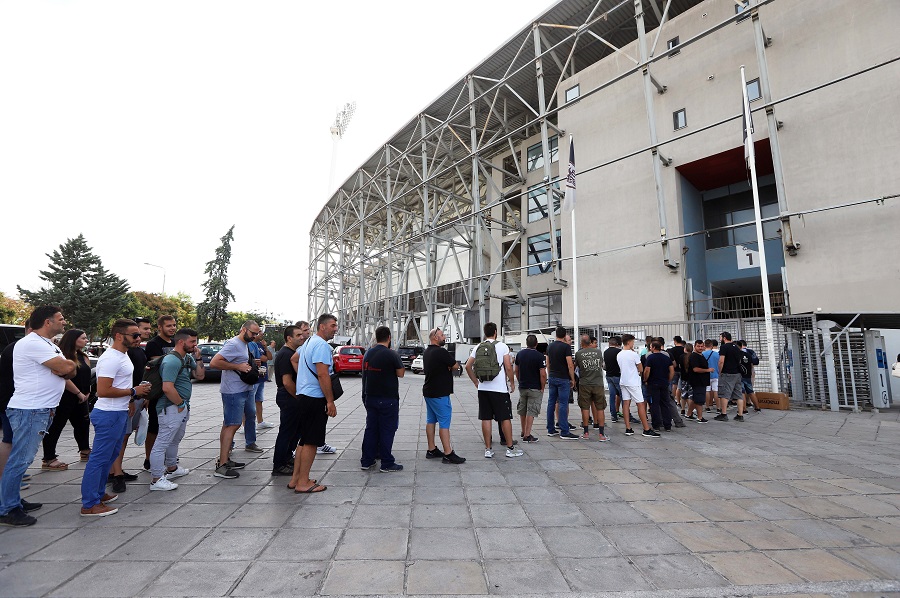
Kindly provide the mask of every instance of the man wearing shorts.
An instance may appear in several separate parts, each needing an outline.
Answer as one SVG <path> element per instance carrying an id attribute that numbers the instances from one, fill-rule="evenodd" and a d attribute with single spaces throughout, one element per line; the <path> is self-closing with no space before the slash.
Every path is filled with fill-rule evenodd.
<path id="1" fill-rule="evenodd" d="M 640 357 L 633 349 L 635 338 L 632 334 L 622 334 L 623 349 L 617 356 L 617 362 L 619 366 L 621 375 L 620 380 L 620 386 L 623 397 L 623 413 L 626 427 L 625 435 L 630 436 L 634 435 L 630 420 L 630 404 L 634 401 L 637 405 L 638 413 L 643 429 L 643 437 L 660 437 L 659 433 L 651 429 L 647 421 L 647 411 L 643 396 L 641 384 L 641 377 L 643 372 Z"/>
<path id="2" fill-rule="evenodd" d="M 583 439 L 589 439 L 589 415 L 593 411 L 594 426 L 598 428 L 599 435 L 598 440 L 603 443 L 608 440 L 604 433 L 606 401 L 603 382 L 603 356 L 599 350 L 596 337 L 585 335 L 581 336 L 581 348 L 575 355 L 575 363 L 579 371 L 579 381 L 578 402 L 582 415 Z"/>
<path id="3" fill-rule="evenodd" d="M 707 359 L 708 367 L 712 369 L 710 376 L 710 383 L 706 389 L 707 393 L 706 402 L 707 411 L 710 411 L 712 406 L 719 407 L 718 393 L 719 377 L 719 362 L 718 341 L 711 339 L 706 339 L 704 342 L 705 349 L 702 355 Z M 721 408 L 718 413 L 722 413 Z"/>
<path id="4" fill-rule="evenodd" d="M 730 400 L 737 402 L 737 414 L 734 421 L 744 422 L 743 414 L 744 408 L 743 388 L 740 370 L 740 362 L 743 354 L 738 345 L 732 342 L 731 334 L 726 331 L 721 333 L 722 346 L 719 352 L 720 388 L 721 389 L 719 401 L 721 405 L 722 413 L 714 418 L 719 421 L 727 421 L 727 407 Z"/>
<path id="5" fill-rule="evenodd" d="M 537 337 L 533 334 L 529 334 L 526 339 L 526 348 L 516 354 L 515 361 L 515 375 L 519 385 L 519 401 L 517 405 L 517 412 L 521 419 L 522 440 L 531 443 L 539 441 L 532 433 L 534 419 L 540 414 L 543 393 L 547 380 L 547 374 L 544 355 L 536 350 L 537 344 Z"/>
<path id="6" fill-rule="evenodd" d="M 507 444 L 506 456 L 510 458 L 520 457 L 524 454 L 522 450 L 514 447 L 511 422 L 512 414 L 510 392 L 514 392 L 515 385 L 508 345 L 497 340 L 497 327 L 495 323 L 489 322 L 484 325 L 484 342 L 493 342 L 501 372 L 492 379 L 479 381 L 474 372 L 474 364 L 478 347 L 474 348 L 466 364 L 466 372 L 478 389 L 479 409 L 479 418 L 482 424 L 482 430 L 485 446 L 485 458 L 493 458 L 495 453 L 492 449 L 492 422 L 495 418 L 501 427 Z"/>
<path id="7" fill-rule="evenodd" d="M 692 413 L 696 411 L 696 422 L 701 423 L 709 422 L 703 416 L 703 411 L 706 400 L 706 389 L 709 385 L 712 370 L 703 354 L 705 346 L 703 340 L 695 340 L 693 347 L 693 351 L 689 356 L 687 378 L 691 390 L 688 396 L 682 395 L 687 401 L 687 415 L 689 419 L 693 419 Z"/>
<path id="8" fill-rule="evenodd" d="M 337 318 L 330 314 L 321 314 L 316 322 L 316 333 L 298 350 L 299 356 L 296 387 L 300 413 L 300 427 L 301 445 L 296 452 L 300 463 L 295 465 L 294 474 L 289 485 L 296 493 L 317 493 L 327 490 L 326 486 L 318 484 L 316 480 L 310 480 L 309 474 L 317 453 L 317 448 L 325 443 L 327 421 L 329 417 L 335 417 L 337 413 L 331 381 L 331 371 L 333 364 L 332 348 L 327 342 L 333 338 L 337 330 Z"/>
<path id="9" fill-rule="evenodd" d="M 464 464 L 466 459 L 457 455 L 452 447 L 450 439 L 450 428 L 452 413 L 450 397 L 453 391 L 453 372 L 460 369 L 460 365 L 445 348 L 445 334 L 441 328 L 433 328 L 429 334 L 429 345 L 423 353 L 423 367 L 425 378 L 423 389 L 423 396 L 426 406 L 426 435 L 428 446 L 426 453 L 426 459 L 442 458 L 442 463 L 451 464 Z M 437 448 L 435 442 L 435 426 L 439 426 L 438 433 L 442 444 L 443 452 Z"/>

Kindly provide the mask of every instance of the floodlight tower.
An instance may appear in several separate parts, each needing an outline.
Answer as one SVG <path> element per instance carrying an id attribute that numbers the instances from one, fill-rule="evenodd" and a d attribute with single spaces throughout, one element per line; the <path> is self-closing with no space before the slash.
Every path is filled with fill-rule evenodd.
<path id="1" fill-rule="evenodd" d="M 335 182 L 338 143 L 343 137 L 356 108 L 356 102 L 354 101 L 345 104 L 337 113 L 335 120 L 330 129 L 333 141 L 333 145 L 329 184 L 329 192 L 333 191 Z"/>

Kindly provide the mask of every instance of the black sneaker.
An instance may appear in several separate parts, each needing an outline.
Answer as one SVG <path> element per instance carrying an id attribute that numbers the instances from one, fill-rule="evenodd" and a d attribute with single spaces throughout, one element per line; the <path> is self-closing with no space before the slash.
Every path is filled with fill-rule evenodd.
<path id="1" fill-rule="evenodd" d="M 734 417 L 734 421 L 739 422 L 744 422 L 744 418 L 743 415 L 737 415 L 735 416 Z"/>
<path id="2" fill-rule="evenodd" d="M 690 416 L 686 416 L 686 419 L 692 420 L 696 420 L 697 418 L 695 414 L 693 412 Z"/>
<path id="3" fill-rule="evenodd" d="M 246 466 L 246 464 L 241 462 L 237 462 L 231 459 L 229 459 L 226 464 L 229 469 L 233 469 L 237 470 L 242 469 Z"/>
<path id="4" fill-rule="evenodd" d="M 560 433 L 560 435 L 559 435 L 561 439 L 571 440 L 575 440 L 580 439 L 580 436 L 573 434 L 570 432 L 566 433 Z"/>
<path id="5" fill-rule="evenodd" d="M 624 433 L 625 433 L 626 436 L 633 436 L 634 434 L 634 433 L 633 429 L 629 428 L 627 428 Z"/>
<path id="6" fill-rule="evenodd" d="M 123 475 L 126 482 L 130 481 L 134 481 L 138 480 L 138 475 L 134 474 L 132 474 L 123 471 Z"/>
<path id="7" fill-rule="evenodd" d="M 5 515 L 0 517 L 0 525 L 12 527 L 23 527 L 32 525 L 38 522 L 36 518 L 27 514 L 22 508 L 15 508 Z"/>
<path id="8" fill-rule="evenodd" d="M 444 454 L 442 461 L 443 463 L 456 464 L 461 464 L 466 462 L 466 459 L 459 456 L 453 451 L 449 452 L 451 453 Z"/>
<path id="9" fill-rule="evenodd" d="M 150 461 L 149 459 L 145 459 L 143 465 L 143 470 L 147 472 L 149 472 L 151 468 Z"/>
<path id="10" fill-rule="evenodd" d="M 704 424 L 709 422 L 709 420 L 704 418 L 699 418 L 698 420 L 697 418 L 697 423 L 701 423 Z"/>
<path id="11" fill-rule="evenodd" d="M 394 463 L 386 466 L 382 465 L 379 471 L 387 473 L 399 472 L 403 470 L 403 466 L 397 463 Z"/>
<path id="12" fill-rule="evenodd" d="M 523 438 L 523 441 L 527 443 L 534 443 L 539 441 L 539 439 L 530 434 L 529 435 Z"/>
<path id="13" fill-rule="evenodd" d="M 598 429 L 600 428 L 599 424 L 595 423 L 594 422 L 593 427 L 594 429 Z"/>
<path id="14" fill-rule="evenodd" d="M 35 511 L 43 507 L 43 503 L 32 503 L 23 499 L 19 502 L 21 502 L 22 509 L 27 513 L 28 512 Z"/>
<path id="15" fill-rule="evenodd" d="M 619 421 L 619 419 L 617 418 L 611 418 L 611 423 L 618 423 Z"/>
<path id="16" fill-rule="evenodd" d="M 125 492 L 127 489 L 125 481 L 124 475 L 120 475 L 118 476 L 114 476 L 114 479 L 112 483 L 112 491 L 117 494 Z"/>
<path id="17" fill-rule="evenodd" d="M 651 430 L 644 430 L 642 434 L 645 437 L 658 438 L 661 436 L 660 433 L 654 430 L 650 429 Z"/>
<path id="18" fill-rule="evenodd" d="M 230 479 L 238 478 L 240 474 L 234 468 L 230 467 L 230 461 L 223 465 L 219 465 L 217 461 L 217 465 L 214 472 L 214 476 L 223 478 Z"/>
<path id="19" fill-rule="evenodd" d="M 293 467 L 290 465 L 283 465 L 273 469 L 272 474 L 274 476 L 288 476 L 293 475 Z"/>
<path id="20" fill-rule="evenodd" d="M 728 417 L 725 413 L 721 413 L 717 415 L 713 418 L 713 419 L 717 421 L 728 421 Z"/>
<path id="21" fill-rule="evenodd" d="M 685 411 L 683 408 L 680 412 L 681 416 L 685 416 Z"/>
<path id="22" fill-rule="evenodd" d="M 435 447 L 434 449 L 427 450 L 425 455 L 427 459 L 434 459 L 441 458 L 445 457 L 444 453 L 439 449 Z"/>

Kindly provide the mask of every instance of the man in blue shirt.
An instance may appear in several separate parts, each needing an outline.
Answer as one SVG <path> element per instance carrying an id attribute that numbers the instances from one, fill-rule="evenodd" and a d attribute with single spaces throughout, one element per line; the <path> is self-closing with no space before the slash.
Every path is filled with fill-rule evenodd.
<path id="1" fill-rule="evenodd" d="M 328 488 L 309 478 L 309 474 L 316 455 L 317 448 L 325 443 L 327 418 L 337 416 L 330 375 L 333 362 L 331 346 L 326 342 L 333 338 L 337 329 L 337 321 L 335 315 L 323 314 L 317 320 L 316 333 L 299 350 L 296 389 L 301 416 L 300 423 L 301 446 L 298 448 L 300 460 L 299 467 L 295 467 L 295 472 L 289 485 L 298 493 L 314 493 L 323 491 Z"/>
<path id="2" fill-rule="evenodd" d="M 391 451 L 394 438 L 399 422 L 399 378 L 404 377 L 405 368 L 398 353 L 390 349 L 391 341 L 390 329 L 384 325 L 376 329 L 375 334 L 377 344 L 365 352 L 362 376 L 362 399 L 367 412 L 366 426 L 362 446 L 361 468 L 366 471 L 374 465 L 376 453 L 381 457 L 381 472 L 402 472 L 403 466 L 396 463 Z"/>

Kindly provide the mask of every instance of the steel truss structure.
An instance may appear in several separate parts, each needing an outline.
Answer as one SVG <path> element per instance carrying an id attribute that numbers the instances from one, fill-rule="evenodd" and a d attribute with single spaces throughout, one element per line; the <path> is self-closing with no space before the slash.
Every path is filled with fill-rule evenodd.
<path id="1" fill-rule="evenodd" d="M 341 333 L 362 344 L 371 339 L 377 326 L 390 326 L 396 342 L 410 335 L 425 341 L 424 326 L 447 325 L 449 319 L 461 331 L 463 312 L 476 309 L 482 325 L 493 282 L 498 281 L 524 304 L 525 300 L 517 282 L 519 257 L 512 261 L 510 253 L 524 235 L 520 202 L 511 203 L 493 177 L 495 172 L 525 181 L 519 159 L 513 172 L 501 169 L 496 162 L 501 154 L 520 151 L 521 142 L 539 133 L 545 158 L 550 155 L 549 136 L 565 134 L 558 128 L 559 93 L 568 77 L 618 51 L 636 64 L 628 74 L 641 73 L 650 126 L 647 166 L 655 170 L 664 266 L 678 268 L 669 253 L 660 167 L 666 165 L 657 145 L 651 94 L 665 92 L 665 87 L 649 71 L 665 21 L 699 4 L 703 0 L 563 0 L 514 36 L 402 128 L 342 185 L 318 216 L 311 228 L 309 270 L 309 316 L 327 313 L 337 314 Z M 640 60 L 628 56 L 622 48 L 638 40 Z M 548 158 L 543 164 L 546 184 L 553 179 Z M 550 209 L 550 231 L 556 230 L 555 216 Z M 566 285 L 554 267 L 556 286 Z M 552 261 L 558 258 L 556 245 L 551 243 Z M 752 8 L 771 0 L 752 0 Z"/>

